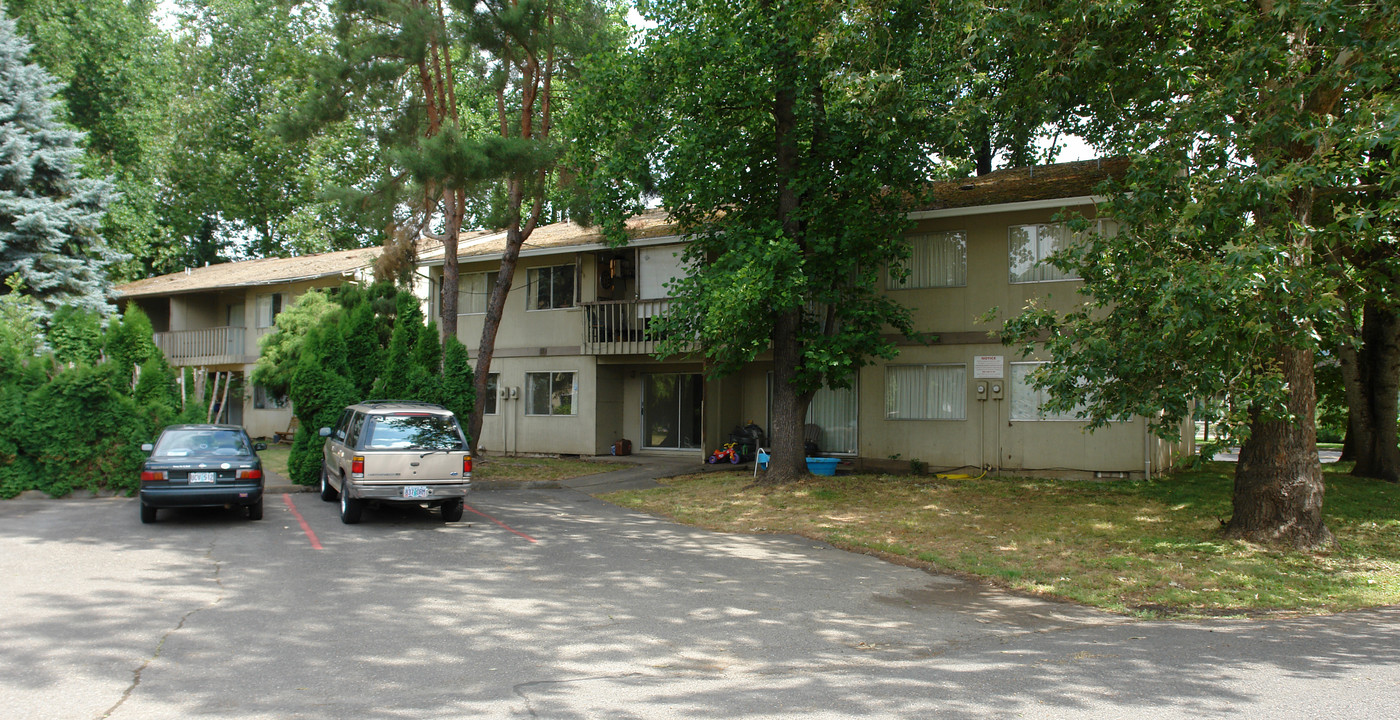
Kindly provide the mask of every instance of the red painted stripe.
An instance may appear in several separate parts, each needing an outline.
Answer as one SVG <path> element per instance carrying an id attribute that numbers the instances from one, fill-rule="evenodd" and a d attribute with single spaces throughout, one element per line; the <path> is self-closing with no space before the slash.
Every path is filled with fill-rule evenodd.
<path id="1" fill-rule="evenodd" d="M 323 548 L 316 535 L 304 518 L 294 505 L 291 494 L 282 494 L 284 502 L 297 521 L 308 538 L 313 549 L 318 550 L 322 550 Z"/>
<path id="2" fill-rule="evenodd" d="M 464 504 L 465 509 L 475 514 L 485 518 L 505 529 L 523 538 L 532 543 L 538 542 L 535 538 L 520 532 L 510 527 L 498 520 L 476 509 L 468 504 Z"/>

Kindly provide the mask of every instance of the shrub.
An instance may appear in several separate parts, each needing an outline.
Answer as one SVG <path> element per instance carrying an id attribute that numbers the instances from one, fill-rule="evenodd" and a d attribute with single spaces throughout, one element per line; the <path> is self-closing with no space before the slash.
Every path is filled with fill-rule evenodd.
<path id="1" fill-rule="evenodd" d="M 476 401 L 476 395 L 474 383 L 474 373 L 471 366 L 467 348 L 455 337 L 449 336 L 444 342 L 444 355 L 441 386 L 441 403 L 456 415 L 464 430 Z"/>
<path id="2" fill-rule="evenodd" d="M 318 483 L 321 464 L 319 428 L 334 425 L 344 407 L 356 401 L 356 392 L 348 377 L 348 367 L 345 362 L 345 345 L 338 328 L 330 323 L 310 330 L 302 347 L 297 369 L 292 378 L 290 395 L 303 429 L 296 434 L 288 461 L 288 472 L 292 481 L 299 484 L 312 485 Z"/>
<path id="3" fill-rule="evenodd" d="M 64 306 L 55 311 L 50 320 L 48 332 L 48 341 L 55 359 L 60 362 L 93 365 L 101 359 L 103 337 L 100 316 L 95 311 L 69 306 Z"/>

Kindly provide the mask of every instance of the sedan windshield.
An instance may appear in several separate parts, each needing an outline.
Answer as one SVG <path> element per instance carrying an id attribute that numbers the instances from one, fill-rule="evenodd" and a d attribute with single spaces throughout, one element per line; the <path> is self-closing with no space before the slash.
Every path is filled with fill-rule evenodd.
<path id="1" fill-rule="evenodd" d="M 199 429 L 167 430 L 159 437 L 151 456 L 175 458 L 204 455 L 233 456 L 244 456 L 252 454 L 244 434 L 235 430 Z"/>
<path id="2" fill-rule="evenodd" d="M 368 439 L 365 445 L 367 449 L 458 450 L 463 448 L 463 441 L 456 424 L 450 416 L 427 414 L 396 414 L 370 417 L 366 431 Z"/>

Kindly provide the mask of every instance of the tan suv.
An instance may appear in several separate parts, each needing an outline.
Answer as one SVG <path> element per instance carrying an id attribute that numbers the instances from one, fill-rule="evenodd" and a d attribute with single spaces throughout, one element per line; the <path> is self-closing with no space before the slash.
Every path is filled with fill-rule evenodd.
<path id="1" fill-rule="evenodd" d="M 335 428 L 320 428 L 320 436 L 325 437 L 320 485 L 321 498 L 327 501 L 340 500 L 340 517 L 344 524 L 358 523 L 366 502 L 413 504 L 440 508 L 445 522 L 456 522 L 463 516 L 464 500 L 470 489 L 472 459 L 462 430 L 453 412 L 435 404 L 400 401 L 368 401 L 345 408 Z"/>

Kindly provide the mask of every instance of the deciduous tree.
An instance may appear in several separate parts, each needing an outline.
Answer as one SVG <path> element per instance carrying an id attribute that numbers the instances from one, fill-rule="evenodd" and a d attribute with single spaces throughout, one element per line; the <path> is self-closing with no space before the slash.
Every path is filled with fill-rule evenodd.
<path id="1" fill-rule="evenodd" d="M 656 26 L 638 39 L 634 52 L 600 63 L 575 116 L 599 120 L 583 145 L 580 161 L 600 223 L 619 242 L 625 217 L 641 208 L 636 198 L 653 190 L 689 241 L 685 255 L 693 273 L 670 289 L 674 299 L 664 325 L 663 353 L 686 353 L 697 341 L 711 376 L 728 375 L 771 349 L 774 377 L 771 482 L 806 474 L 802 426 L 811 398 L 821 386 L 849 387 L 858 369 L 873 359 L 896 354 L 890 332 L 913 335 L 908 311 L 879 291 L 887 264 L 901 258 L 911 192 L 929 177 L 931 137 L 964 81 L 955 58 L 959 25 L 952 5 L 879 0 L 857 3 L 690 0 L 666 0 L 644 4 L 642 11 Z"/>
<path id="2" fill-rule="evenodd" d="M 1006 31 L 1013 41 L 1026 27 L 1069 29 L 1065 51 L 1047 59 L 1048 72 L 1079 78 L 1097 89 L 1078 110 L 1080 131 L 1104 148 L 1132 156 L 1132 168 L 1109 189 L 1111 201 L 1099 209 L 1120 222 L 1118 233 L 1089 234 L 1083 244 L 1054 261 L 1083 277 L 1084 308 L 1062 315 L 1034 308 L 1007 326 L 1008 337 L 1031 347 L 1041 337 L 1054 360 L 1039 377 L 1061 411 L 1083 402 L 1097 424 L 1140 414 L 1169 437 L 1190 414 L 1194 397 L 1225 397 L 1225 421 L 1242 441 L 1228 536 L 1305 548 L 1325 547 L 1333 539 L 1321 515 L 1324 489 L 1315 443 L 1313 358 L 1335 320 L 1340 279 L 1319 261 L 1319 246 L 1352 244 L 1360 228 L 1395 228 L 1397 204 L 1361 202 L 1373 190 L 1395 194 L 1395 167 L 1374 161 L 1374 148 L 1394 144 L 1400 124 L 1396 79 L 1400 66 L 1400 5 L 1336 0 L 1140 3 L 1129 13 L 1119 3 L 1014 3 L 990 19 L 988 32 Z M 1020 14 L 1048 8 L 1057 22 L 1026 23 Z"/>

